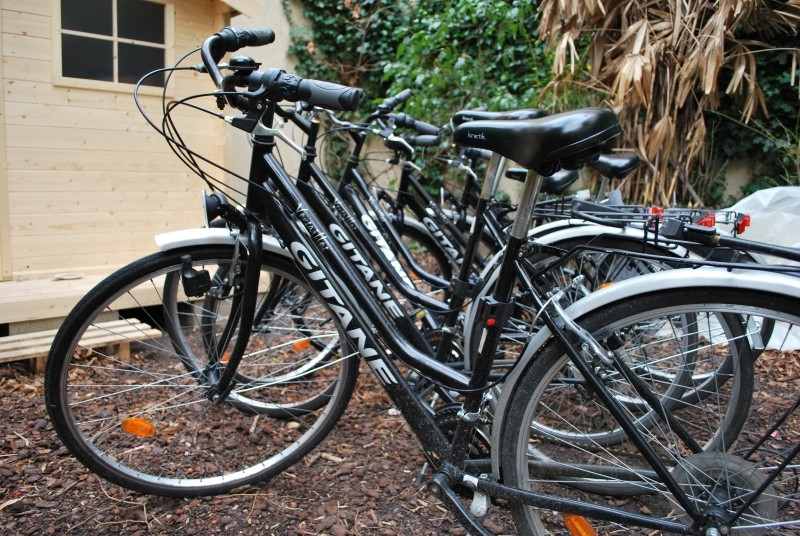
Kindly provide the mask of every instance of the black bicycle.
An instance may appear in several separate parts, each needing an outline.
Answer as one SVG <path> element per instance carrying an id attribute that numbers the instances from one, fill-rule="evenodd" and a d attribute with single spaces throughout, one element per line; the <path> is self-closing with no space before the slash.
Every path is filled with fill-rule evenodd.
<path id="1" fill-rule="evenodd" d="M 493 294 L 484 298 L 477 320 L 483 330 L 474 369 L 468 376 L 447 366 L 402 333 L 351 258 L 357 241 L 328 234 L 322 193 L 291 178 L 273 152 L 277 137 L 271 125 L 278 101 L 299 100 L 336 109 L 353 109 L 361 96 L 356 89 L 298 78 L 275 69 L 260 73 L 251 62 L 231 61 L 224 77 L 217 65 L 226 52 L 273 41 L 273 32 L 225 29 L 206 40 L 201 49 L 204 67 L 221 91 L 213 96 L 244 112 L 231 123 L 252 133 L 253 150 L 246 205 L 212 211 L 229 225 L 186 231 L 161 239 L 162 251 L 118 270 L 82 299 L 60 328 L 48 360 L 44 396 L 53 425 L 71 453 L 99 476 L 141 492 L 181 497 L 223 493 L 281 472 L 315 447 L 339 418 L 352 391 L 359 358 L 368 365 L 416 435 L 434 471 L 429 488 L 472 534 L 490 534 L 481 521 L 488 508 L 509 507 L 518 533 L 540 535 L 561 525 L 576 534 L 588 517 L 597 528 L 607 525 L 684 534 L 762 533 L 798 531 L 796 457 L 798 392 L 792 383 L 768 405 L 758 400 L 753 354 L 765 347 L 782 359 L 798 325 L 798 279 L 774 273 L 744 272 L 734 264 L 720 269 L 697 263 L 690 279 L 680 269 L 629 279 L 562 309 L 563 288 L 549 288 L 528 277 L 519 262 L 530 245 L 526 236 L 540 176 L 560 167 L 579 168 L 598 156 L 601 146 L 620 132 L 611 110 L 583 109 L 528 121 L 477 121 L 456 128 L 455 141 L 500 153 L 530 170 Z M 490 375 L 503 325 L 513 312 L 512 288 L 519 277 L 546 328 L 536 331 L 493 402 Z M 647 374 L 653 363 L 687 363 L 686 354 L 733 361 L 732 377 L 692 408 L 671 403 L 692 374 L 677 374 L 665 384 L 660 374 Z M 223 345 L 205 342 L 203 323 L 179 322 L 180 312 L 209 299 L 231 305 L 217 308 L 239 328 Z M 269 295 L 274 308 L 265 327 L 275 344 L 262 348 L 262 371 L 242 375 L 240 370 L 261 299 Z M 86 332 L 132 325 L 136 326 L 130 359 L 107 352 L 83 338 Z M 604 496 L 590 493 L 576 500 L 573 489 L 582 486 L 639 486 L 648 508 L 611 506 Z M 456 404 L 435 412 L 406 380 L 410 370 L 458 396 Z M 326 399 L 325 406 L 276 418 L 259 408 L 307 398 L 313 392 Z M 760 340 L 759 320 L 778 320 L 783 329 L 769 341 Z M 200 155 L 168 136 L 189 164 Z"/>

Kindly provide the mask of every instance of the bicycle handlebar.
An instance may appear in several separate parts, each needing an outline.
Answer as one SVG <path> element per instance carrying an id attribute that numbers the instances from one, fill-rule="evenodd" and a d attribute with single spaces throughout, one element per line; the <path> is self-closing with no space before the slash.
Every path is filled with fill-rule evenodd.
<path id="1" fill-rule="evenodd" d="M 439 145 L 440 141 L 439 136 L 433 135 L 422 135 L 416 136 L 408 135 L 404 135 L 400 137 L 406 141 L 409 145 L 417 147 L 434 147 Z"/>
<path id="2" fill-rule="evenodd" d="M 334 110 L 344 110 L 351 111 L 355 109 L 363 95 L 361 88 L 354 88 L 333 83 L 310 79 L 305 79 L 278 69 L 273 68 L 265 72 L 251 71 L 237 75 L 235 85 L 248 87 L 248 91 L 231 100 L 241 100 L 241 98 L 267 98 L 276 102 L 283 100 L 294 102 L 302 101 L 312 105 Z M 205 67 L 218 89 L 222 87 L 224 79 L 217 63 L 226 52 L 234 52 L 245 46 L 260 46 L 274 42 L 275 33 L 270 29 L 246 30 L 227 27 L 206 39 L 201 47 L 201 57 Z"/>
<path id="3" fill-rule="evenodd" d="M 274 42 L 275 38 L 275 34 L 273 30 L 269 29 L 240 29 L 227 27 L 216 34 L 219 38 L 217 42 L 219 47 L 226 52 L 235 52 L 244 47 L 249 46 L 262 46 Z"/>
<path id="4" fill-rule="evenodd" d="M 482 149 L 470 147 L 462 147 L 460 149 L 464 158 L 472 159 L 477 160 L 488 160 L 492 157 L 492 152 L 486 149 Z"/>
<path id="5" fill-rule="evenodd" d="M 249 77 L 250 86 L 257 85 L 261 86 L 254 92 L 264 91 L 268 98 L 276 102 L 283 100 L 293 102 L 302 101 L 311 105 L 332 110 L 344 110 L 351 111 L 355 109 L 363 96 L 363 91 L 359 88 L 354 88 L 333 83 L 310 79 L 305 79 L 276 68 L 272 68 L 263 73 L 252 73 Z"/>
<path id="6" fill-rule="evenodd" d="M 394 123 L 396 127 L 407 128 L 413 129 L 420 134 L 438 136 L 442 130 L 441 128 L 420 120 L 415 119 L 406 113 L 402 113 L 394 115 Z"/>
<path id="7" fill-rule="evenodd" d="M 404 89 L 399 93 L 391 97 L 386 98 L 378 107 L 378 112 L 384 114 L 391 112 L 395 107 L 407 101 L 410 96 L 411 96 L 412 92 L 410 89 Z"/>
<path id="8" fill-rule="evenodd" d="M 271 29 L 263 29 L 249 30 L 226 27 L 205 40 L 201 47 L 201 57 L 204 66 L 218 89 L 221 85 L 223 77 L 217 64 L 227 52 L 235 52 L 246 46 L 261 46 L 272 43 L 276 37 Z"/>

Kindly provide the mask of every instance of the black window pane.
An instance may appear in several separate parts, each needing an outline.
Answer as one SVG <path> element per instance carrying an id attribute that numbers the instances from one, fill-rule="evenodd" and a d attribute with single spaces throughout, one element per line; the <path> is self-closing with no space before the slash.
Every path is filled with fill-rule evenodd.
<path id="1" fill-rule="evenodd" d="M 118 34 L 120 38 L 132 39 L 163 44 L 165 40 L 165 5 L 141 0 L 118 0 Z"/>
<path id="2" fill-rule="evenodd" d="M 79 36 L 67 35 L 62 35 L 62 76 L 70 77 L 109 81 L 113 81 L 113 45 L 111 41 L 107 41 Z"/>
<path id="3" fill-rule="evenodd" d="M 111 36 L 112 34 L 112 0 L 61 0 L 61 27 L 64 29 L 97 34 Z"/>
<path id="4" fill-rule="evenodd" d="M 135 83 L 145 74 L 156 69 L 164 67 L 165 60 L 163 49 L 143 46 L 120 43 L 118 51 L 119 52 L 118 69 L 119 82 L 126 83 Z M 163 73 L 149 78 L 143 82 L 146 85 L 163 86 Z"/>

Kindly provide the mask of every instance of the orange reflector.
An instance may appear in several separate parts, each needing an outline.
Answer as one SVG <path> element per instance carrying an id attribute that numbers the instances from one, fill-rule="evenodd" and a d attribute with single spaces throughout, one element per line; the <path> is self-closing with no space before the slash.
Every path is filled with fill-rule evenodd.
<path id="1" fill-rule="evenodd" d="M 126 418 L 121 421 L 121 428 L 127 433 L 139 437 L 145 437 L 155 435 L 155 429 L 152 424 L 145 420 L 140 418 L 132 417 L 134 418 Z"/>
<path id="2" fill-rule="evenodd" d="M 310 345 L 310 340 L 308 339 L 304 339 L 296 342 L 291 348 L 295 351 L 301 351 L 307 349 Z"/>
<path id="3" fill-rule="evenodd" d="M 227 364 L 230 358 L 230 353 L 226 351 L 227 352 L 224 352 L 220 359 L 220 363 L 223 364 Z"/>
<path id="4" fill-rule="evenodd" d="M 613 280 L 608 282 L 606 282 L 598 286 L 595 290 L 599 290 L 610 286 L 614 284 Z"/>
<path id="5" fill-rule="evenodd" d="M 586 518 L 576 515 L 569 514 L 564 516 L 565 525 L 567 529 L 572 536 L 596 536 L 596 533 Z"/>

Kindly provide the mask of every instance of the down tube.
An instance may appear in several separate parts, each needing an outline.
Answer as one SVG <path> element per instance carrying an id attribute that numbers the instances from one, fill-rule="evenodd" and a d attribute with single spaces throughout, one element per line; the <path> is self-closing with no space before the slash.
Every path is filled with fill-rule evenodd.
<path id="1" fill-rule="evenodd" d="M 272 192 L 276 186 L 284 196 L 285 205 L 271 198 L 267 206 L 268 214 L 273 210 L 270 220 L 282 239 L 302 240 L 320 258 L 325 258 L 324 269 L 327 275 L 336 273 L 340 294 L 349 297 L 347 304 L 355 311 L 362 326 L 369 326 L 368 332 L 373 339 L 380 338 L 388 348 L 406 364 L 449 389 L 463 390 L 469 387 L 469 378 L 435 360 L 431 355 L 417 349 L 406 340 L 391 321 L 382 306 L 374 298 L 372 292 L 357 269 L 350 261 L 339 243 L 324 233 L 325 228 L 317 215 L 308 209 L 309 205 L 292 181 L 274 157 L 269 154 L 266 158 L 274 183 L 265 184 L 265 192 Z M 274 218 L 279 214 L 285 214 L 285 219 Z M 307 233 L 302 233 L 301 224 Z M 348 233 L 347 240 L 352 241 Z"/>
<path id="2" fill-rule="evenodd" d="M 284 241 L 299 268 L 325 301 L 336 320 L 350 339 L 350 344 L 355 348 L 376 376 L 392 401 L 401 412 L 422 443 L 428 457 L 437 464 L 449 458 L 449 443 L 433 419 L 432 413 L 404 379 L 399 369 L 378 342 L 374 331 L 376 322 L 382 331 L 385 327 L 380 321 L 386 317 L 375 303 L 371 294 L 358 277 L 346 278 L 338 277 L 330 266 L 340 267 L 346 273 L 347 262 L 337 245 L 320 231 L 324 227 L 307 208 L 290 183 L 291 179 L 274 163 L 268 159 L 273 175 L 281 190 L 297 203 L 293 215 L 287 206 L 271 195 L 265 195 L 263 200 L 272 224 Z M 462 388 L 467 385 L 467 378 L 421 355 L 417 359 L 409 357 L 409 361 L 423 360 L 431 363 L 421 363 L 421 369 L 435 369 L 446 376 L 444 383 Z M 419 354 L 419 352 L 388 327 L 385 338 L 397 355 Z M 309 232 L 305 233 L 293 222 L 299 218 Z"/>

